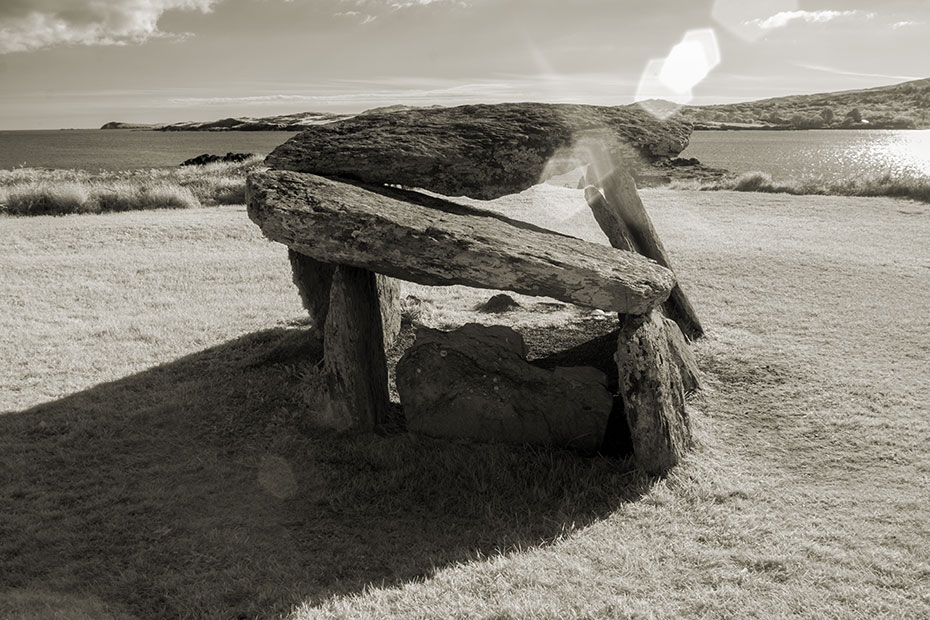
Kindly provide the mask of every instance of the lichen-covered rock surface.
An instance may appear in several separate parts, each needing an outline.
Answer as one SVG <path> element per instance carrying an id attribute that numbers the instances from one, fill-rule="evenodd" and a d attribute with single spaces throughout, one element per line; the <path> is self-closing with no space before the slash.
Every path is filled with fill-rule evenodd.
<path id="1" fill-rule="evenodd" d="M 446 108 L 422 108 L 362 115 L 332 123 L 311 127 L 275 149 L 265 160 L 270 168 L 313 173 L 329 177 L 353 179 L 372 184 L 395 184 L 426 189 L 445 195 L 489 199 L 522 191 L 550 176 L 565 173 L 584 163 L 586 145 L 595 144 L 604 149 L 617 161 L 626 161 L 634 174 L 647 169 L 649 163 L 676 157 L 688 144 L 692 126 L 675 120 L 660 121 L 637 106 L 611 107 L 565 104 L 513 103 L 490 105 L 470 105 Z"/>
<path id="2" fill-rule="evenodd" d="M 292 270 L 293 281 L 297 288 L 303 305 L 309 314 L 316 336 L 322 338 L 329 307 L 333 275 L 336 265 L 326 262 L 319 261 L 289 249 L 288 254 Z M 396 280 L 376 273 L 376 279 L 384 339 L 385 348 L 390 347 L 398 336 L 401 326 L 400 284 Z"/>
<path id="3" fill-rule="evenodd" d="M 651 474 L 662 475 L 678 464 L 692 443 L 689 417 L 685 407 L 685 393 L 677 359 L 670 349 L 670 342 L 664 317 L 656 310 L 648 314 L 635 316 L 622 315 L 615 358 L 618 368 L 620 391 L 630 431 L 635 459 L 639 467 Z"/>
<path id="4" fill-rule="evenodd" d="M 383 332 L 376 275 L 368 271 L 340 264 L 333 272 L 329 308 L 324 328 L 324 367 L 325 384 L 323 390 L 322 407 L 312 422 L 339 432 L 349 431 L 360 432 L 370 431 L 385 420 L 390 406 Z"/>
<path id="5" fill-rule="evenodd" d="M 469 324 L 449 332 L 424 328 L 418 329 L 416 341 L 397 364 L 397 386 L 409 430 L 429 436 L 487 442 L 529 444 L 567 447 L 590 452 L 601 448 L 613 402 L 613 396 L 607 391 L 605 373 L 590 367 L 543 369 L 527 363 L 524 339 L 510 327 Z"/>
<path id="6" fill-rule="evenodd" d="M 671 271 L 638 254 L 576 239 L 485 211 L 412 192 L 385 188 L 365 188 L 308 174 L 285 171 L 272 171 L 251 174 L 247 182 L 248 214 L 267 237 L 315 260 L 354 266 L 396 278 L 431 285 L 461 284 L 474 287 L 507 290 L 529 295 L 551 297 L 574 304 L 605 310 L 629 313 L 645 313 L 665 299 L 676 282 Z"/>

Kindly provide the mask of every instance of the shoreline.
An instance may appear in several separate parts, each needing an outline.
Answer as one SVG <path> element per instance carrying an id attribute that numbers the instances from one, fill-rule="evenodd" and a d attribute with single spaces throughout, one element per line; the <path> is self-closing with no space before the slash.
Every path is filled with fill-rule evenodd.
<path id="1" fill-rule="evenodd" d="M 695 123 L 692 131 L 822 131 L 841 131 L 845 130 L 854 131 L 876 130 L 881 131 L 923 131 L 930 130 L 930 126 L 897 127 L 884 125 L 868 124 L 861 124 L 846 126 L 802 127 L 775 125 L 767 125 L 728 123 L 715 124 L 711 123 Z"/>
<path id="2" fill-rule="evenodd" d="M 0 170 L 0 216 L 17 216 L 58 215 L 163 209 L 183 209 L 245 204 L 245 175 L 263 167 L 263 158 L 255 157 L 244 162 L 211 164 L 160 169 L 155 168 L 113 172 L 89 173 L 81 170 L 37 169 Z M 706 166 L 693 159 L 675 163 L 672 159 L 662 168 L 655 168 L 655 175 L 640 176 L 637 185 L 642 189 L 665 189 L 671 191 L 726 191 L 777 194 L 861 197 L 886 197 L 930 203 L 930 178 L 897 177 L 890 175 L 858 176 L 836 181 L 813 178 L 798 178 L 775 182 L 769 174 L 758 171 L 740 174 Z M 578 177 L 568 173 L 548 184 L 578 190 L 582 183 Z"/>

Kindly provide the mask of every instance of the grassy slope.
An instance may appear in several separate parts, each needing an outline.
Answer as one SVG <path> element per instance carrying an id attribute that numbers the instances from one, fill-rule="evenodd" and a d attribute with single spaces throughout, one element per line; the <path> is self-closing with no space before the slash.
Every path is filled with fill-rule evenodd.
<path id="1" fill-rule="evenodd" d="M 915 203 L 879 199 L 656 191 L 643 194 L 683 281 L 711 333 L 695 348 L 710 387 L 693 406 L 701 445 L 689 462 L 664 481 L 648 481 L 620 462 L 536 450 L 457 446 L 399 436 L 346 439 L 295 433 L 304 404 L 290 386 L 313 369 L 294 360 L 268 357 L 281 340 L 293 341 L 299 331 L 284 328 L 301 314 L 280 249 L 261 241 L 240 210 L 206 210 L 3 220 L 0 295 L 0 385 L 0 506 L 0 616 L 40 618 L 66 608 L 76 617 L 262 617 L 293 608 L 296 617 L 699 617 L 912 618 L 930 615 L 930 566 L 926 555 L 930 501 L 928 329 L 930 208 Z M 591 227 L 575 216 L 563 225 Z"/>
<path id="2" fill-rule="evenodd" d="M 899 128 L 930 127 L 930 115 L 927 110 L 930 105 L 930 77 L 887 86 L 865 89 L 780 97 L 733 104 L 722 104 L 707 106 L 686 106 L 681 110 L 683 117 L 705 121 L 717 120 L 728 122 L 765 122 L 773 115 L 781 118 L 787 123 L 795 114 L 807 118 L 818 118 L 823 110 L 830 109 L 834 114 L 834 119 L 827 126 L 841 126 L 846 115 L 854 109 L 859 109 L 862 118 L 872 121 L 868 126 L 896 126 L 892 121 L 896 118 L 910 119 L 911 123 L 907 123 Z"/>

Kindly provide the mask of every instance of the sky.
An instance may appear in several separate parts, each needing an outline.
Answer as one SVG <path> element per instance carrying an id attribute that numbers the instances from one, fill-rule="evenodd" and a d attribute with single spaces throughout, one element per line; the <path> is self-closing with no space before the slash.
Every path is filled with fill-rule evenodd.
<path id="1" fill-rule="evenodd" d="M 726 103 L 786 95 L 864 88 L 929 77 L 930 0 L 561 0 L 0 0 L 0 129 L 91 128 L 110 121 L 153 123 L 318 111 L 351 112 L 392 104 L 420 105 L 536 101 L 620 105 L 655 96 L 695 105 Z"/>

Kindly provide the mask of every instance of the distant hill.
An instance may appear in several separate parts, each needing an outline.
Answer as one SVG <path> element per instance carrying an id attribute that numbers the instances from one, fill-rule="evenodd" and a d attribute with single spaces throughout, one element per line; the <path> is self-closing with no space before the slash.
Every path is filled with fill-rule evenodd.
<path id="1" fill-rule="evenodd" d="M 115 122 L 109 122 L 103 125 L 100 129 L 152 129 L 158 126 L 152 124 L 130 123 L 120 122 L 113 121 Z"/>
<path id="2" fill-rule="evenodd" d="M 250 117 L 233 117 L 204 122 L 190 121 L 166 124 L 147 124 L 116 122 L 107 122 L 100 129 L 128 129 L 166 131 L 301 131 L 309 127 L 357 116 L 353 114 L 341 114 L 317 112 L 305 112 L 292 114 L 258 118 Z M 359 115 L 365 115 L 408 110 L 416 106 L 393 105 L 366 110 Z M 426 108 L 443 107 L 433 105 Z"/>
<path id="3" fill-rule="evenodd" d="M 786 96 L 741 103 L 704 106 L 684 106 L 675 113 L 678 118 L 693 122 L 695 129 L 761 129 L 866 128 L 899 129 L 930 128 L 930 78 L 883 87 L 807 95 Z"/>
<path id="4" fill-rule="evenodd" d="M 899 129 L 930 128 L 930 78 L 889 86 L 866 89 L 773 98 L 741 103 L 704 106 L 682 106 L 671 118 L 692 123 L 695 129 L 802 129 L 825 128 L 868 128 Z M 116 122 L 105 123 L 101 129 L 141 129 L 165 131 L 301 131 L 310 127 L 352 117 L 357 115 L 314 112 L 305 112 L 271 117 L 234 117 L 206 122 L 185 122 L 151 125 Z M 359 115 L 408 110 L 412 106 L 397 105 L 367 110 Z M 652 100 L 649 109 L 671 111 L 678 106 L 671 102 Z"/>
<path id="5" fill-rule="evenodd" d="M 300 131 L 314 125 L 324 124 L 352 116 L 329 113 L 310 112 L 259 118 L 249 117 L 231 117 L 214 121 L 202 122 L 191 121 L 166 124 L 139 124 L 116 122 L 109 122 L 103 125 L 100 129 L 143 129 L 161 131 Z"/>

